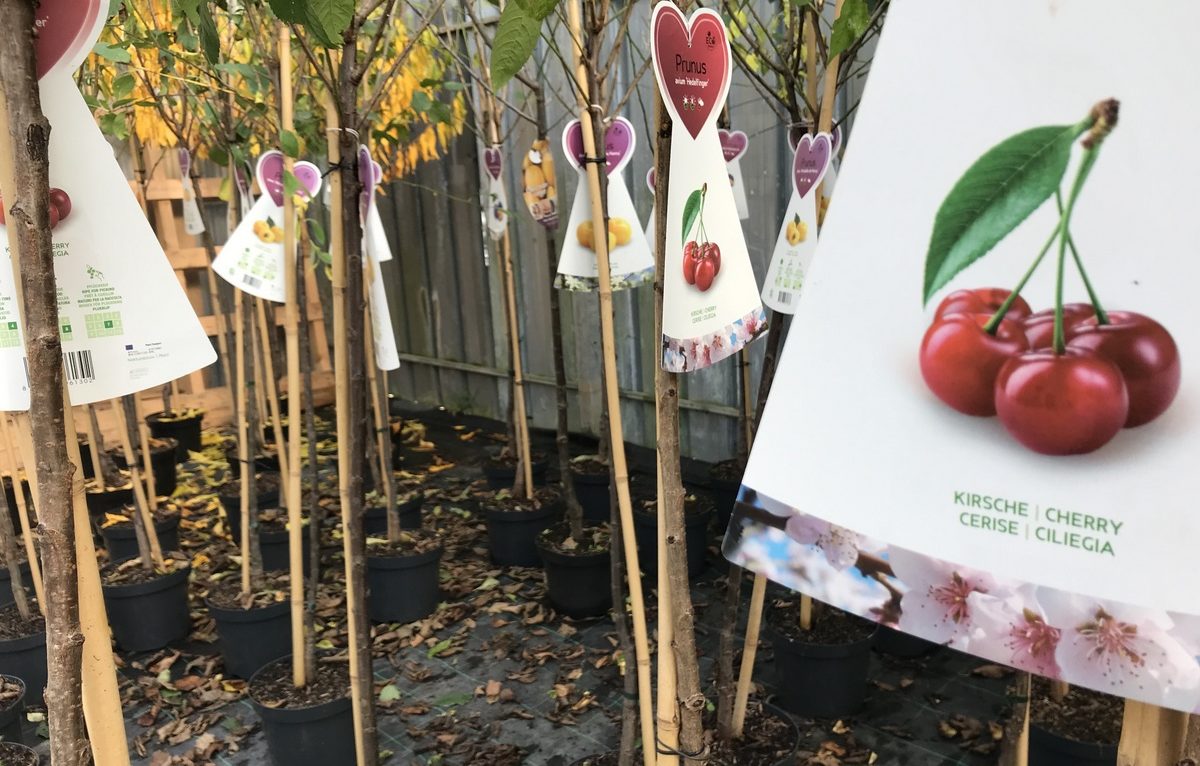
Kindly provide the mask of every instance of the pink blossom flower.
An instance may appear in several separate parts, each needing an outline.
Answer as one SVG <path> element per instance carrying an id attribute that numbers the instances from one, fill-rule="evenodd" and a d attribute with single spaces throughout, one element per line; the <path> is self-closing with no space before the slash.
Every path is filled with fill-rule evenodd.
<path id="1" fill-rule="evenodd" d="M 843 571 L 855 565 L 858 559 L 861 536 L 854 532 L 809 515 L 797 513 L 787 520 L 785 530 L 789 537 L 799 543 L 806 545 L 814 545 L 822 551 L 830 565 L 839 571 Z"/>
<path id="2" fill-rule="evenodd" d="M 968 598 L 979 632 L 970 642 L 969 651 L 1048 678 L 1059 678 L 1061 672 L 1056 660 L 1056 652 L 1061 636 L 1061 630 L 1048 622 L 1036 601 L 1033 586 L 1021 586 L 1012 597 L 1005 599 L 974 592 Z"/>
<path id="3" fill-rule="evenodd" d="M 917 635 L 934 642 L 965 648 L 972 635 L 978 631 L 975 610 L 970 599 L 973 594 L 990 594 L 1000 598 L 1010 594 L 1011 588 L 1001 587 L 991 575 L 898 548 L 891 548 L 888 557 L 896 577 L 907 589 L 901 601 L 902 616 L 897 626 L 903 631 Z"/>
<path id="4" fill-rule="evenodd" d="M 1200 701 L 1200 669 L 1195 658 L 1167 633 L 1173 625 L 1166 613 L 1105 600 L 1043 588 L 1038 590 L 1038 597 L 1050 622 L 1063 630 L 1056 655 L 1064 679 L 1105 692 L 1183 710 L 1193 710 Z"/>

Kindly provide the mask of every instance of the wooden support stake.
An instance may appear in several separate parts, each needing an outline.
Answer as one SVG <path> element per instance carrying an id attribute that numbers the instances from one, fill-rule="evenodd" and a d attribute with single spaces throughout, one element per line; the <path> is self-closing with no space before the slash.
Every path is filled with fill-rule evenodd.
<path id="1" fill-rule="evenodd" d="M 153 515 L 150 509 L 136 454 L 132 446 L 130 421 L 132 417 L 133 404 L 130 400 L 131 396 L 113 399 L 110 403 L 118 424 L 118 436 L 122 451 L 129 468 L 135 501 L 137 518 L 132 519 L 136 530 L 139 518 L 142 528 L 138 535 L 143 564 L 148 569 L 152 567 L 163 568 L 164 563 L 161 549 L 155 528 Z M 141 545 L 144 533 L 146 546 Z"/>
<path id="2" fill-rule="evenodd" d="M 158 510 L 158 495 L 154 473 L 150 445 L 151 437 L 143 415 L 142 409 L 137 395 L 132 395 L 132 414 L 140 447 L 140 452 L 149 510 L 152 518 Z M 150 531 L 154 532 L 153 524 Z"/>
<path id="3" fill-rule="evenodd" d="M 657 755 L 657 766 L 677 766 L 679 760 L 673 751 L 678 751 L 680 723 L 677 695 L 677 670 L 673 651 L 674 629 L 670 597 L 670 581 L 666 564 L 668 554 L 664 529 L 664 515 L 659 506 L 657 514 L 657 527 L 656 540 L 658 561 L 657 572 L 658 602 L 657 624 L 658 628 L 658 648 L 657 733 L 658 743 L 662 751 Z M 660 458 L 657 463 L 657 498 L 663 498 L 663 466 Z"/>
<path id="4" fill-rule="evenodd" d="M 1118 748 L 1117 766 L 1175 766 L 1182 757 L 1188 719 L 1185 713 L 1126 699 L 1121 738 Z"/>
<path id="5" fill-rule="evenodd" d="M 387 534 L 389 542 L 397 542 L 401 533 L 398 515 L 396 511 L 396 491 L 393 471 L 390 462 L 390 435 L 387 431 L 388 422 L 386 390 L 386 372 L 377 371 L 373 332 L 364 332 L 364 339 L 366 366 L 368 381 L 368 404 L 373 415 L 376 451 L 387 509 Z M 371 328 L 369 305 L 369 293 L 366 297 L 368 305 L 364 319 L 366 328 Z M 367 286 L 367 280 L 364 280 L 364 293 Z M 382 379 L 384 388 L 378 388 Z"/>
<path id="6" fill-rule="evenodd" d="M 237 425 L 240 497 L 240 542 L 242 560 L 241 573 L 241 594 L 250 594 L 252 590 L 250 536 L 250 497 L 251 473 L 254 469 L 252 456 L 249 449 L 249 435 L 246 417 L 247 394 L 246 387 L 247 362 L 245 352 L 244 311 L 244 294 L 239 289 L 234 292 L 235 369 L 235 389 L 237 401 Z"/>
<path id="7" fill-rule="evenodd" d="M 94 478 L 101 490 L 106 490 L 106 482 L 101 462 L 101 448 L 99 440 L 99 429 L 97 428 L 95 411 L 92 404 L 84 405 L 86 415 L 85 422 L 85 430 L 89 443 L 89 452 L 92 462 Z"/>
<path id="8" fill-rule="evenodd" d="M 598 163 L 587 162 L 587 181 L 591 197 L 593 228 L 602 234 L 594 238 L 598 272 L 602 351 L 604 362 L 604 391 L 609 414 L 610 458 L 620 514 L 633 628 L 644 766 L 653 766 L 656 761 L 656 745 L 648 635 L 630 493 L 618 384 L 610 266 L 605 224 Z M 582 27 L 579 0 L 568 2 L 568 21 L 572 43 L 584 152 L 589 158 L 598 156 L 589 101 L 589 80 L 583 53 Z M 660 561 L 660 569 L 665 569 L 664 562 Z"/>
<path id="9" fill-rule="evenodd" d="M 746 714 L 760 632 L 766 588 L 766 578 L 760 575 L 756 575 L 753 582 L 746 636 L 735 696 L 732 727 L 734 739 L 740 739 L 743 735 Z"/>
<path id="10" fill-rule="evenodd" d="M 285 477 L 280 498 L 280 507 L 289 510 L 293 502 L 293 496 L 286 480 L 290 475 L 289 467 L 290 461 L 284 438 L 271 339 L 274 325 L 268 318 L 267 300 L 255 299 L 258 327 L 258 356 L 261 361 L 262 377 L 256 379 L 256 388 L 263 392 L 268 414 L 272 421 L 272 431 L 275 441 L 281 476 Z"/>
<path id="11" fill-rule="evenodd" d="M 18 477 L 18 461 L 13 442 L 10 435 L 10 425 L 6 414 L 0 417 L 0 446 L 5 456 L 5 461 L 1 469 L 12 477 L 23 540 L 39 610 L 44 613 L 45 608 L 44 603 L 45 595 L 38 552 L 36 547 L 24 490 Z M 27 469 L 25 474 L 30 475 Z"/>
<path id="12" fill-rule="evenodd" d="M 508 329 L 513 376 L 514 416 L 525 489 L 525 497 L 531 500 L 534 496 L 531 450 L 524 384 L 523 365 L 520 346 L 520 334 L 510 231 L 506 228 L 500 243 L 500 257 L 505 283 L 506 302 L 509 308 L 508 315 Z M 494 133 L 493 141 L 498 143 L 498 137 Z"/>

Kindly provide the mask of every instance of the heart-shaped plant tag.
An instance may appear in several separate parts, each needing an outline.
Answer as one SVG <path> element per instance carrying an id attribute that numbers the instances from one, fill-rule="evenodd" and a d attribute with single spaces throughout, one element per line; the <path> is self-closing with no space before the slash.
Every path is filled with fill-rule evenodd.
<path id="1" fill-rule="evenodd" d="M 654 7 L 651 25 L 651 45 L 656 77 L 660 90 L 673 119 L 681 123 L 695 140 L 702 128 L 720 111 L 727 95 L 731 72 L 731 55 L 725 26 L 720 16 L 710 9 L 698 9 L 688 21 L 671 0 L 664 0 Z"/>
<path id="2" fill-rule="evenodd" d="M 306 161 L 299 161 L 294 163 L 292 172 L 300 186 L 301 190 L 307 192 L 307 196 L 310 200 L 317 194 L 322 185 L 322 179 L 320 169 L 313 163 Z"/>
<path id="3" fill-rule="evenodd" d="M 646 183 L 651 193 L 656 193 L 656 172 L 655 168 L 651 167 L 646 174 Z"/>
<path id="4" fill-rule="evenodd" d="M 358 156 L 358 173 L 363 186 L 363 191 L 360 198 L 361 214 L 365 219 L 374 203 L 375 191 L 375 165 L 369 150 L 366 146 L 360 146 Z"/>
<path id="5" fill-rule="evenodd" d="M 502 155 L 499 147 L 490 147 L 484 150 L 484 162 L 486 170 L 493 179 L 499 180 L 502 172 Z"/>
<path id="6" fill-rule="evenodd" d="M 807 134 L 800 138 L 796 147 L 793 165 L 793 180 L 795 189 L 802 199 L 806 197 L 810 191 L 820 183 L 829 165 L 833 153 L 832 138 L 829 133 L 820 133 L 815 136 Z"/>
<path id="7" fill-rule="evenodd" d="M 181 176 L 186 179 L 190 176 L 191 156 L 190 151 L 186 148 L 181 147 L 176 149 L 178 162 L 180 169 Z"/>
<path id="8" fill-rule="evenodd" d="M 39 79 L 52 70 L 61 66 L 73 70 L 77 68 L 99 34 L 104 22 L 103 13 L 108 4 L 102 0 L 41 0 L 36 10 L 35 25 L 37 32 L 36 73 Z"/>
<path id="9" fill-rule="evenodd" d="M 256 169 L 256 176 L 261 190 L 268 195 L 278 208 L 283 204 L 284 189 L 283 184 L 284 154 L 278 150 L 270 150 L 261 155 L 258 161 Z"/>
<path id="10" fill-rule="evenodd" d="M 636 144 L 636 136 L 632 123 L 624 117 L 617 117 L 605 131 L 606 174 L 611 175 L 623 169 L 632 157 Z M 573 120 L 564 128 L 563 139 L 564 151 L 572 165 L 578 169 L 582 168 L 586 158 L 584 149 L 582 127 L 579 120 Z"/>
<path id="11" fill-rule="evenodd" d="M 745 132 L 738 130 L 731 131 L 722 129 L 718 132 L 725 160 L 727 163 L 739 158 L 746 151 L 748 144 L 748 138 Z"/>

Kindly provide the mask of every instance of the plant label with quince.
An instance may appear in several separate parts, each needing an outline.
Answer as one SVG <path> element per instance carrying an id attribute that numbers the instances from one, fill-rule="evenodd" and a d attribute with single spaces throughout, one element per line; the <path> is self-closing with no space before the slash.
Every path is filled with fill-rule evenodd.
<path id="1" fill-rule="evenodd" d="M 281 303 L 286 301 L 285 270 L 296 256 L 293 252 L 289 258 L 284 250 L 283 210 L 284 194 L 284 154 L 277 150 L 271 150 L 260 156 L 255 171 L 262 194 L 246 216 L 230 236 L 212 265 L 214 272 L 238 289 L 263 299 Z M 300 161 L 293 164 L 293 175 L 300 186 L 300 193 L 312 199 L 321 187 L 320 170 L 310 162 Z"/>
<path id="2" fill-rule="evenodd" d="M 1200 528 L 1195 499 L 1200 495 L 1200 326 L 1194 312 L 1200 267 L 1195 210 L 1200 209 L 1200 103 L 1177 95 L 1192 88 L 1192 48 L 1130 33 L 1124 4 L 1115 0 L 1024 3 L 1017 15 L 1005 4 L 929 0 L 892 4 L 874 56 L 871 80 L 847 137 L 835 196 L 825 221 L 758 431 L 723 549 L 732 562 L 861 617 L 1023 672 L 1188 713 L 1200 709 L 1200 593 L 1181 569 L 1194 559 Z M 1174 3 L 1159 7 L 1154 22 L 1181 42 L 1200 25 L 1200 4 Z M 937 125 L 936 150 L 930 150 L 929 125 Z"/>
<path id="3" fill-rule="evenodd" d="M 39 9 L 39 26 L 46 31 L 64 23 L 62 38 L 39 40 L 39 70 L 46 73 L 39 82 L 42 107 L 53 128 L 49 146 L 52 237 L 65 375 L 72 404 L 85 404 L 109 399 L 167 383 L 214 362 L 217 356 L 123 173 L 73 79 L 72 68 L 89 49 L 102 23 L 107 3 L 42 3 Z M 0 225 L 8 261 L 0 270 L 0 368 L 6 372 L 0 387 L 0 411 L 23 411 L 30 407 L 22 321 L 18 307 L 6 234 Z"/>
<path id="4" fill-rule="evenodd" d="M 748 148 L 748 137 L 745 132 L 738 130 L 730 130 L 720 129 L 718 133 L 720 138 L 722 149 L 727 165 L 730 183 L 734 193 L 735 205 L 740 219 L 744 220 L 749 218 L 749 208 L 740 165 L 740 160 Z"/>
<path id="5" fill-rule="evenodd" d="M 739 351 L 766 330 L 766 320 L 742 229 L 715 120 L 727 98 L 731 74 L 731 54 L 725 26 L 717 12 L 702 8 L 686 19 L 672 2 L 664 0 L 655 6 L 651 23 L 653 66 L 658 86 L 673 122 L 668 199 L 655 201 L 667 207 L 667 218 L 661 363 L 668 372 L 687 372 L 707 367 Z"/>
<path id="6" fill-rule="evenodd" d="M 535 139 L 530 149 L 526 154 L 522 162 L 524 197 L 526 205 L 535 221 L 548 229 L 554 230 L 558 226 L 557 185 L 554 160 L 548 139 Z"/>
<path id="7" fill-rule="evenodd" d="M 503 159 L 499 145 L 485 148 L 483 155 L 483 162 L 487 184 L 485 213 L 488 231 L 494 239 L 500 239 L 507 229 L 508 217 L 508 206 L 507 195 L 503 179 Z"/>
<path id="8" fill-rule="evenodd" d="M 381 264 L 393 258 L 386 236 L 376 199 L 376 189 L 382 181 L 382 167 L 371 159 L 370 151 L 364 145 L 359 152 L 360 164 L 359 169 L 364 185 L 364 249 L 366 256 L 363 260 L 368 290 L 368 302 L 375 355 L 376 368 L 385 371 L 398 369 L 400 365 L 390 310 L 382 273 Z"/>
<path id="9" fill-rule="evenodd" d="M 182 209 L 185 228 L 186 233 L 193 236 L 199 235 L 205 231 L 205 225 L 198 201 L 194 183 L 190 175 L 192 159 L 190 151 L 185 148 L 178 148 L 176 152 L 179 166 L 183 192 L 182 203 Z"/>
<path id="10" fill-rule="evenodd" d="M 817 191 L 830 165 L 832 154 L 832 139 L 829 134 L 821 133 L 814 136 L 807 134 L 801 137 L 795 149 L 791 171 L 792 193 L 776 243 L 762 292 L 763 303 L 775 311 L 788 314 L 793 314 L 816 249 L 818 228 Z"/>
<path id="11" fill-rule="evenodd" d="M 611 286 L 614 290 L 635 287 L 653 279 L 654 259 L 621 172 L 631 160 L 636 144 L 636 135 L 632 124 L 625 117 L 616 117 L 605 131 L 605 170 L 608 176 L 608 211 L 609 219 L 607 236 Z M 571 120 L 564 129 L 562 137 L 563 150 L 569 164 L 576 169 L 579 181 L 563 241 L 555 287 L 577 291 L 590 291 L 598 288 L 598 269 L 595 251 L 596 234 L 592 218 L 592 201 L 586 170 L 582 128 L 579 120 Z"/>

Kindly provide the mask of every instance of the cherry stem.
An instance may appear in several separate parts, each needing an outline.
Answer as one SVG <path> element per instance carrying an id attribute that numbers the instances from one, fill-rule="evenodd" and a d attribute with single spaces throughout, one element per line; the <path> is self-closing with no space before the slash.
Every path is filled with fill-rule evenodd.
<path id="1" fill-rule="evenodd" d="M 1066 231 L 1067 244 L 1096 314 L 1097 320 L 1100 325 L 1106 325 L 1110 323 L 1108 316 L 1101 304 L 1091 281 L 1090 280 L 1069 230 Z M 1061 192 L 1056 192 L 1056 203 L 1061 217 L 1063 210 Z"/>
<path id="2" fill-rule="evenodd" d="M 1078 196 L 1098 156 L 1099 141 L 1089 146 L 1085 147 L 1083 156 L 1059 223 L 1059 248 L 1056 283 L 1055 310 L 1053 336 L 1053 347 L 1056 355 L 1061 355 L 1066 351 L 1063 310 L 1064 274 L 1070 221 Z"/>
<path id="3" fill-rule="evenodd" d="M 989 334 L 995 335 L 1003 319 L 1045 257 L 1052 245 L 1059 235 L 1059 229 L 1057 225 L 1037 256 L 1020 281 L 990 319 L 983 329 Z"/>

